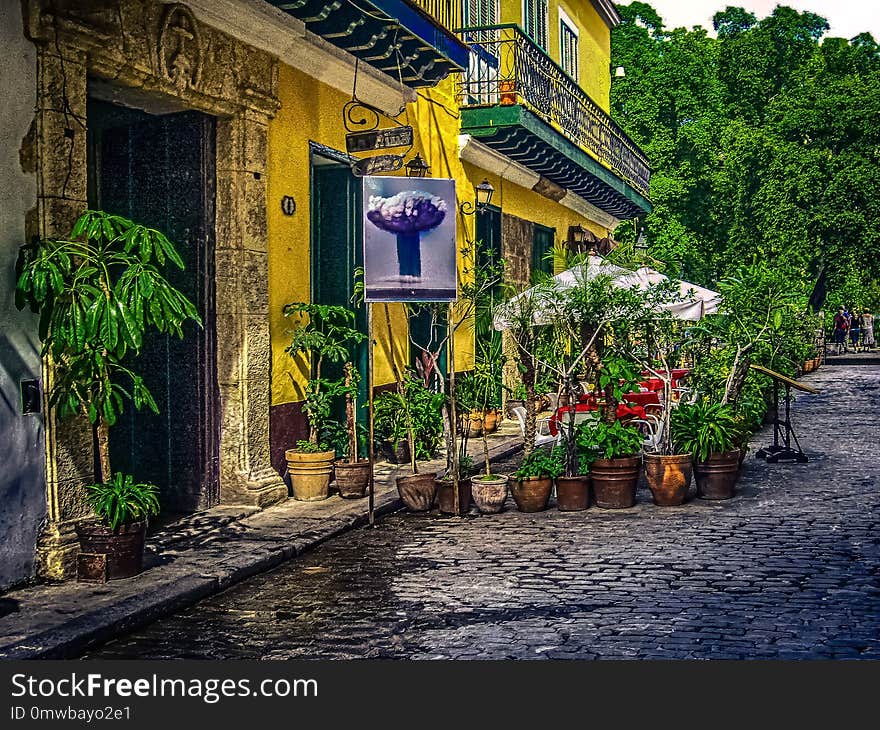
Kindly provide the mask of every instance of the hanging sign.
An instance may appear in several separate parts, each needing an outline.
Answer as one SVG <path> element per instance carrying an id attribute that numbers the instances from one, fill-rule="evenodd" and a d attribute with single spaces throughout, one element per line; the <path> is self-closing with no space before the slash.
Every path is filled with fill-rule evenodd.
<path id="1" fill-rule="evenodd" d="M 360 159 L 352 163 L 351 167 L 353 174 L 359 177 L 384 172 L 391 172 L 401 169 L 403 161 L 403 155 L 379 155 L 373 157 Z"/>
<path id="2" fill-rule="evenodd" d="M 368 131 L 352 132 L 346 135 L 346 148 L 349 153 L 354 153 L 405 146 L 413 146 L 413 128 L 409 126 L 400 126 Z"/>

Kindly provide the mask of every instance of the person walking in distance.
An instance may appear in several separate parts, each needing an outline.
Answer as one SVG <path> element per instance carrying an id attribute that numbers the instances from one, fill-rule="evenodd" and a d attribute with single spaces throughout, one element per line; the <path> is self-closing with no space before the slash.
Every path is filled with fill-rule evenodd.
<path id="1" fill-rule="evenodd" d="M 871 351 L 875 347 L 874 328 L 874 317 L 869 309 L 865 309 L 862 314 L 862 327 L 863 347 L 867 350 Z"/>
<path id="2" fill-rule="evenodd" d="M 850 320 L 849 329 L 849 333 L 850 343 L 854 352 L 858 354 L 859 350 L 861 331 L 861 316 L 857 309 L 853 309 Z"/>
<path id="3" fill-rule="evenodd" d="M 833 341 L 837 346 L 837 355 L 841 354 L 841 349 L 846 349 L 846 343 L 848 323 L 845 310 L 842 305 L 834 317 L 833 323 L 834 329 Z"/>

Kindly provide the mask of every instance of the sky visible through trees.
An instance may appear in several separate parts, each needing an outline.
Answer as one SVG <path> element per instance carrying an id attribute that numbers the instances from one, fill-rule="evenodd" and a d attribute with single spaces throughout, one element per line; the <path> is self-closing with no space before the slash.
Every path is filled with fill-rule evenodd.
<path id="1" fill-rule="evenodd" d="M 618 8 L 625 21 L 612 32 L 612 67 L 624 66 L 626 76 L 612 80 L 612 115 L 648 155 L 652 165 L 651 196 L 655 210 L 643 220 L 651 257 L 666 264 L 666 272 L 709 287 L 742 264 L 765 264 L 806 292 L 827 293 L 826 311 L 840 303 L 877 308 L 880 297 L 880 47 L 868 32 L 849 39 L 827 37 L 828 22 L 818 15 L 781 6 L 763 19 L 734 6 L 714 15 L 715 39 L 702 28 L 668 30 L 650 4 L 636 2 Z M 627 222 L 618 227 L 617 238 L 632 239 L 635 227 Z"/>

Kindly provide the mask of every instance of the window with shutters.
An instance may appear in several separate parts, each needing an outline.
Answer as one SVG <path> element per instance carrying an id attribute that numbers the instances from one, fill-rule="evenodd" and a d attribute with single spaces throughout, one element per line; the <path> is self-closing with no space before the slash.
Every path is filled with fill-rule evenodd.
<path id="1" fill-rule="evenodd" d="M 578 30 L 576 25 L 560 7 L 559 13 L 560 19 L 559 35 L 560 43 L 560 66 L 573 80 L 578 81 Z"/>
<path id="2" fill-rule="evenodd" d="M 498 24 L 498 0 L 464 0 L 464 21 L 465 27 L 481 27 L 490 26 Z"/>
<path id="3" fill-rule="evenodd" d="M 528 36 L 541 48 L 546 51 L 548 47 L 547 36 L 548 0 L 524 0 L 523 15 L 523 29 Z"/>

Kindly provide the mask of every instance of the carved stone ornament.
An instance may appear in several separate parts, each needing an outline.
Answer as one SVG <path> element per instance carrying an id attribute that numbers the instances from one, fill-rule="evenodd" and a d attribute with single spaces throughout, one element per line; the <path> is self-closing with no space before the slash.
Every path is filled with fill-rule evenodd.
<path id="1" fill-rule="evenodd" d="M 198 86 L 201 74 L 203 55 L 202 39 L 197 22 L 190 9 L 181 4 L 167 5 L 158 38 L 158 56 L 160 72 L 163 77 L 169 80 L 179 89 L 193 88 Z"/>

